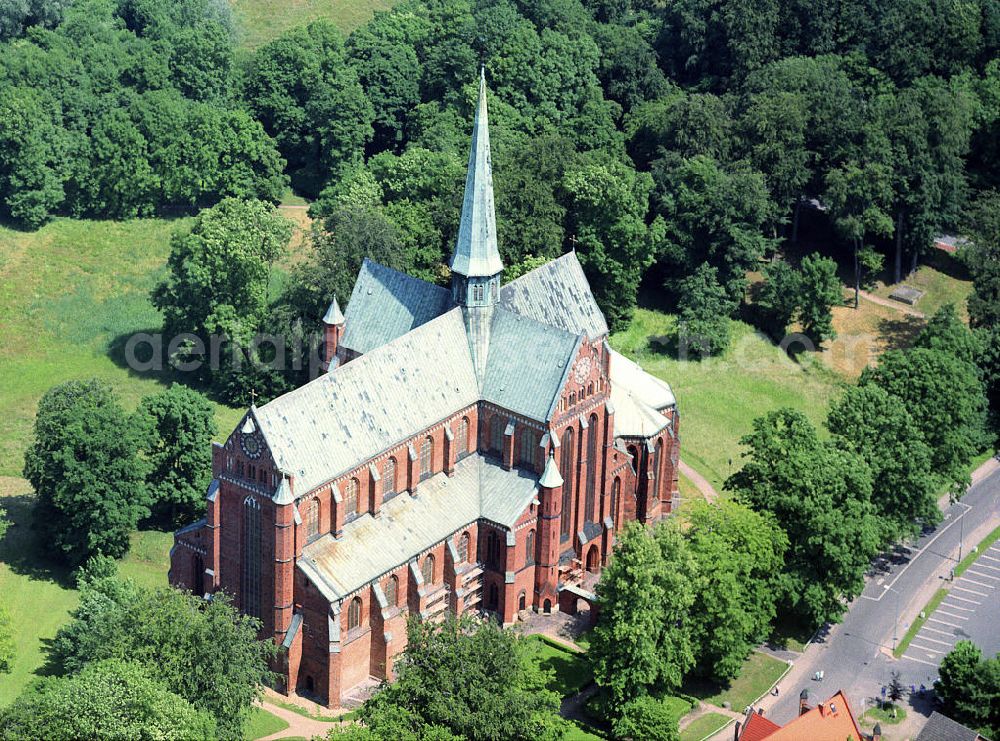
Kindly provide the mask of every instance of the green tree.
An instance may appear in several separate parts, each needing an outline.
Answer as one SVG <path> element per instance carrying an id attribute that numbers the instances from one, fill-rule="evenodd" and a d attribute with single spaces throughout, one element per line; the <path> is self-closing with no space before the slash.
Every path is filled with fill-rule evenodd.
<path id="1" fill-rule="evenodd" d="M 780 342 L 784 337 L 787 330 L 799 310 L 799 302 L 802 291 L 802 274 L 785 260 L 777 260 L 768 264 L 764 271 L 764 281 L 755 297 L 754 304 L 758 311 L 762 327 L 775 340 Z"/>
<path id="2" fill-rule="evenodd" d="M 141 432 L 141 451 L 150 468 L 146 484 L 153 501 L 152 510 L 153 516 L 169 526 L 176 527 L 195 518 L 199 511 L 208 486 L 211 473 L 211 441 L 216 432 L 213 406 L 203 395 L 179 384 L 175 384 L 160 393 L 145 397 L 133 417 L 134 422 Z"/>
<path id="3" fill-rule="evenodd" d="M 854 309 L 858 308 L 862 277 L 861 255 L 866 234 L 883 237 L 890 235 L 893 229 L 893 222 L 889 213 L 892 193 L 890 167 L 880 163 L 867 163 L 862 165 L 850 162 L 827 172 L 825 177 L 826 185 L 824 201 L 829 207 L 835 228 L 842 238 L 852 245 L 854 260 L 855 290 Z"/>
<path id="4" fill-rule="evenodd" d="M 994 736 L 1000 729 L 1000 658 L 984 659 L 981 650 L 970 641 L 962 640 L 944 658 L 939 669 L 939 679 L 935 687 L 935 691 L 942 704 L 945 713 L 956 720 Z"/>
<path id="5" fill-rule="evenodd" d="M 716 269 L 705 263 L 696 268 L 693 274 L 678 283 L 679 299 L 678 345 L 682 356 L 706 357 L 722 353 L 729 345 L 729 319 L 736 307 L 723 286 L 719 283 Z"/>
<path id="6" fill-rule="evenodd" d="M 909 411 L 931 450 L 932 470 L 956 492 L 962 491 L 968 482 L 968 463 L 986 444 L 986 399 L 983 385 L 975 366 L 949 353 L 922 347 L 906 351 L 892 350 L 883 354 L 878 367 L 865 369 L 859 382 L 861 386 L 873 384 L 898 397 Z"/>
<path id="7" fill-rule="evenodd" d="M 818 344 L 835 336 L 832 324 L 832 307 L 842 303 L 842 288 L 838 277 L 836 264 L 832 259 L 813 253 L 802 260 L 800 271 L 799 318 L 805 334 Z"/>
<path id="8" fill-rule="evenodd" d="M 9 0 L 0 7 L 0 41 L 5 41 L 17 37 L 23 32 L 24 28 L 37 25 L 54 26 L 61 20 L 65 9 L 73 0 Z"/>
<path id="9" fill-rule="evenodd" d="M 664 701 L 647 695 L 642 695 L 625 703 L 621 708 L 619 714 L 612 721 L 613 736 L 617 739 L 642 739 L 650 741 L 679 741 L 678 719 Z"/>
<path id="10" fill-rule="evenodd" d="M 773 241 L 764 236 L 762 229 L 771 216 L 772 207 L 762 175 L 742 165 L 725 167 L 704 155 L 677 162 L 668 157 L 654 163 L 653 174 L 656 183 L 655 202 L 667 228 L 662 260 L 667 268 L 680 278 L 692 274 L 699 265 L 706 263 L 718 271 L 718 279 L 726 291 L 734 310 L 742 300 L 747 287 L 746 272 L 756 268 L 758 260 L 773 247 Z"/>
<path id="11" fill-rule="evenodd" d="M 346 61 L 342 36 L 333 24 L 322 20 L 291 30 L 259 49 L 249 63 L 244 82 L 244 96 L 251 110 L 269 134 L 275 138 L 292 174 L 293 184 L 305 193 L 316 195 L 331 176 L 361 159 L 364 147 L 373 135 L 374 110 L 358 81 L 357 73 Z"/>
<path id="12" fill-rule="evenodd" d="M 623 328 L 630 319 L 636 303 L 639 283 L 645 271 L 653 261 L 659 228 L 645 225 L 652 180 L 647 173 L 639 173 L 623 164 L 591 164 L 568 173 L 562 186 L 570 199 L 569 218 L 571 233 L 575 235 L 580 261 L 594 290 L 595 297 L 613 330 Z"/>
<path id="13" fill-rule="evenodd" d="M 0 604 L 0 673 L 8 673 L 12 671 L 16 654 L 16 645 L 14 639 L 13 623 L 10 615 L 7 609 L 4 605 Z"/>
<path id="14" fill-rule="evenodd" d="M 167 277 L 153 290 L 152 301 L 164 314 L 164 331 L 171 340 L 185 333 L 192 335 L 203 344 L 202 353 L 210 351 L 214 337 L 227 341 L 219 355 L 224 362 L 217 373 L 204 363 L 200 371 L 230 398 L 241 401 L 233 388 L 226 392 L 226 380 L 246 365 L 253 365 L 259 360 L 252 348 L 253 338 L 270 312 L 267 292 L 271 265 L 283 252 L 291 236 L 292 224 L 266 202 L 227 199 L 201 213 L 188 233 L 178 232 L 172 238 Z M 189 345 L 180 349 L 177 360 L 197 362 L 206 358 Z"/>
<path id="15" fill-rule="evenodd" d="M 827 421 L 827 427 L 843 447 L 861 456 L 872 472 L 873 484 L 872 502 L 876 511 L 886 524 L 886 535 L 891 538 L 918 533 L 922 525 L 934 525 L 941 519 L 936 502 L 937 481 L 932 468 L 932 453 L 919 427 L 901 399 L 888 393 L 878 386 L 870 384 L 848 388 L 842 397 L 831 406 Z"/>
<path id="16" fill-rule="evenodd" d="M 378 739 L 413 738 L 556 739 L 562 737 L 563 723 L 558 716 L 559 696 L 545 688 L 546 677 L 532 658 L 532 646 L 524 639 L 492 622 L 449 616 L 440 626 L 411 617 L 407 628 L 408 640 L 404 655 L 396 665 L 397 675 L 395 682 L 384 684 L 360 709 L 360 718 Z"/>
<path id="17" fill-rule="evenodd" d="M 694 565 L 686 543 L 675 526 L 661 526 L 653 536 L 640 523 L 630 523 L 617 540 L 613 556 L 597 587 L 602 606 L 588 652 L 594 671 L 595 682 L 607 693 L 610 706 L 618 712 L 627 701 L 647 693 L 654 686 L 669 692 L 679 686 L 685 673 L 694 665 L 695 656 L 687 617 L 696 598 L 691 578 Z"/>
<path id="18" fill-rule="evenodd" d="M 724 501 L 714 505 L 698 501 L 688 513 L 686 519 L 690 526 L 684 533 L 695 563 L 694 591 L 696 596 L 689 618 L 698 672 L 722 682 L 735 678 L 752 649 L 769 634 L 776 612 L 776 587 L 780 581 L 788 539 L 769 514 L 755 512 L 735 502 Z"/>
<path id="19" fill-rule="evenodd" d="M 241 614 L 221 592 L 209 600 L 168 588 L 152 591 L 116 578 L 105 578 L 86 583 L 82 591 L 80 604 L 71 614 L 71 621 L 59 630 L 52 644 L 52 660 L 66 672 L 77 672 L 87 666 L 110 658 L 136 662 L 155 676 L 165 688 L 215 718 L 221 738 L 240 738 L 254 701 L 261 696 L 261 684 L 272 678 L 267 663 L 278 651 L 272 640 L 257 640 L 260 620 Z"/>
<path id="20" fill-rule="evenodd" d="M 168 739 L 207 739 L 215 736 L 215 723 L 209 714 L 195 709 L 190 703 L 164 687 L 152 669 L 122 659 L 112 659 L 87 665 L 79 673 L 64 677 L 45 677 L 31 686 L 0 714 L 0 734 L 5 738 L 44 738 L 51 739 L 94 738 L 122 740 L 146 738 Z"/>
<path id="21" fill-rule="evenodd" d="M 33 442 L 25 454 L 24 473 L 36 492 L 36 520 L 45 530 L 60 557 L 74 568 L 95 553 L 120 558 L 129 550 L 129 536 L 140 518 L 148 514 L 149 497 L 144 486 L 146 467 L 138 455 L 137 435 L 109 385 L 95 379 L 88 381 L 70 381 L 50 388 L 39 402 L 33 433 Z"/>
<path id="22" fill-rule="evenodd" d="M 880 537 L 879 525 L 871 501 L 871 474 L 861 456 L 837 448 L 830 442 L 822 442 L 808 419 L 798 411 L 781 409 L 754 420 L 753 431 L 740 441 L 749 448 L 743 468 L 728 479 L 725 486 L 742 502 L 756 510 L 771 513 L 790 540 L 779 590 L 779 606 L 812 626 L 839 620 L 848 601 L 857 596 L 864 586 L 864 574 L 878 548 Z"/>
<path id="23" fill-rule="evenodd" d="M 968 299 L 970 323 L 973 327 L 1000 327 L 1000 191 L 990 191 L 977 198 L 970 210 L 968 227 L 972 244 L 964 249 L 963 255 L 973 277 L 973 290 Z"/>
<path id="24" fill-rule="evenodd" d="M 913 346 L 935 350 L 949 354 L 967 363 L 974 365 L 981 354 L 981 350 L 976 336 L 961 319 L 954 304 L 949 303 L 943 306 L 931 316 L 926 325 L 914 339 Z"/>

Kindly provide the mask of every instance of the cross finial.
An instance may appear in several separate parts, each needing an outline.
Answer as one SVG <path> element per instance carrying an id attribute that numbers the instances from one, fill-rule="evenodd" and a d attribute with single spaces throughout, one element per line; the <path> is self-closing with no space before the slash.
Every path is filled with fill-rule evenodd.
<path id="1" fill-rule="evenodd" d="M 256 399 L 257 397 L 257 393 L 255 390 L 255 388 L 251 387 L 250 392 L 249 391 L 251 398 L 251 406 L 255 406 Z"/>
<path id="2" fill-rule="evenodd" d="M 578 240 L 575 234 L 572 234 L 569 238 L 568 242 L 570 242 L 572 246 L 572 250 L 575 251 L 578 243 Z"/>

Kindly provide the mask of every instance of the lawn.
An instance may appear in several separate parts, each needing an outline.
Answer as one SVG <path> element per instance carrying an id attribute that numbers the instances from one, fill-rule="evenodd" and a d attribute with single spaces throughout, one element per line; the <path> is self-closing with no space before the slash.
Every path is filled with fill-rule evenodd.
<path id="1" fill-rule="evenodd" d="M 903 284 L 914 287 L 925 293 L 912 308 L 929 316 L 947 303 L 955 303 L 962 317 L 967 317 L 966 301 L 972 289 L 971 278 L 964 267 L 956 257 L 939 250 L 932 250 L 926 257 L 924 262 L 915 273 L 903 280 Z M 896 286 L 887 283 L 883 280 L 876 283 L 872 291 L 875 295 L 887 299 Z"/>
<path id="2" fill-rule="evenodd" d="M 906 710 L 902 703 L 898 705 L 889 704 L 884 707 L 875 707 L 870 709 L 864 713 L 860 720 L 861 725 L 868 725 L 872 726 L 876 723 L 894 725 L 902 723 L 906 716 Z M 894 708 L 897 716 L 893 717 Z"/>
<path id="3" fill-rule="evenodd" d="M 638 362 L 646 370 L 668 382 L 676 395 L 680 412 L 681 457 L 719 489 L 728 474 L 740 467 L 742 448 L 738 440 L 750 431 L 753 419 L 780 407 L 790 407 L 802 411 L 818 426 L 824 421 L 830 400 L 838 395 L 845 380 L 808 354 L 795 361 L 745 323 L 732 321 L 732 343 L 723 356 L 701 361 L 675 359 L 655 338 L 668 335 L 674 323 L 672 316 L 647 309 L 638 309 L 629 328 L 610 337 L 613 347 Z"/>
<path id="4" fill-rule="evenodd" d="M 376 11 L 389 9 L 394 4 L 392 0 L 230 0 L 240 24 L 243 46 L 255 48 L 269 41 L 289 29 L 319 19 L 331 20 L 345 35 L 369 20 Z"/>
<path id="5" fill-rule="evenodd" d="M 244 731 L 245 737 L 248 741 L 252 741 L 272 735 L 289 727 L 289 725 L 286 721 L 259 707 L 254 707 L 252 711 L 251 717 Z"/>
<path id="6" fill-rule="evenodd" d="M 556 691 L 562 698 L 574 695 L 592 681 L 592 673 L 583 654 L 574 652 L 548 641 L 544 637 L 533 635 L 528 638 L 537 644 L 536 649 L 536 655 L 540 668 L 554 671 L 553 681 L 549 685 L 549 689 Z"/>
<path id="7" fill-rule="evenodd" d="M 708 685 L 700 685 L 692 682 L 690 686 L 685 686 L 684 691 L 707 703 L 721 707 L 727 701 L 730 708 L 739 713 L 746 707 L 753 704 L 761 697 L 767 693 L 778 680 L 788 670 L 788 664 L 765 654 L 754 651 L 744 664 L 737 678 L 732 681 L 729 686 L 724 688 Z"/>
<path id="8" fill-rule="evenodd" d="M 905 652 L 913 639 L 948 594 L 948 590 L 942 588 L 937 591 L 928 602 L 915 619 L 899 642 L 893 654 L 896 658 L 900 658 Z"/>
<path id="9" fill-rule="evenodd" d="M 34 232 L 24 232 L 0 227 L 0 315 L 6 317 L 0 363 L 0 497 L 14 524 L 0 547 L 0 595 L 12 613 L 18 654 L 12 674 L 0 675 L 0 707 L 10 702 L 42 666 L 44 642 L 53 636 L 77 602 L 77 594 L 64 570 L 52 562 L 30 528 L 32 492 L 20 475 L 39 397 L 52 385 L 71 379 L 97 377 L 112 384 L 126 408 L 132 410 L 142 397 L 162 389 L 166 381 L 162 374 L 132 372 L 121 360 L 122 339 L 138 331 L 156 330 L 161 320 L 149 299 L 149 292 L 164 270 L 171 232 L 190 225 L 190 219 L 153 219 L 116 222 L 59 219 Z M 132 535 L 132 553 L 121 563 L 121 572 L 147 586 L 165 585 L 171 534 L 149 531 Z M 216 404 L 216 420 L 222 435 L 237 422 L 241 411 Z"/>
<path id="10" fill-rule="evenodd" d="M 20 478 L 2 477 L 0 481 L 0 504 L 13 524 L 0 545 L 0 595 L 11 614 L 17 651 L 12 673 L 0 675 L 0 707 L 9 704 L 34 677 L 45 661 L 44 649 L 47 643 L 67 619 L 70 611 L 77 605 L 78 597 L 66 570 L 48 558 L 42 540 L 32 528 L 32 510 L 33 494 L 27 482 Z M 166 584 L 167 558 L 171 538 L 169 534 L 153 531 L 142 531 L 132 535 L 133 550 L 120 564 L 120 572 L 147 586 L 162 586 Z"/>
<path id="11" fill-rule="evenodd" d="M 732 719 L 720 713 L 712 712 L 699 717 L 683 730 L 681 731 L 680 736 L 681 741 L 700 741 L 716 733 L 729 723 Z"/>
<path id="12" fill-rule="evenodd" d="M 149 300 L 149 292 L 163 274 L 172 231 L 190 225 L 190 220 L 147 219 L 117 222 L 59 219 L 34 232 L 22 232 L 0 227 L 0 315 L 7 318 L 0 358 L 0 418 L 0 475 L 19 476 L 30 437 L 38 400 L 50 386 L 70 379 L 98 377 L 113 385 L 128 410 L 134 408 L 142 396 L 161 390 L 167 379 L 157 372 L 139 373 L 130 370 L 122 361 L 125 339 L 138 331 L 156 331 L 162 319 Z M 216 404 L 216 420 L 221 432 L 233 428 L 241 412 Z"/>

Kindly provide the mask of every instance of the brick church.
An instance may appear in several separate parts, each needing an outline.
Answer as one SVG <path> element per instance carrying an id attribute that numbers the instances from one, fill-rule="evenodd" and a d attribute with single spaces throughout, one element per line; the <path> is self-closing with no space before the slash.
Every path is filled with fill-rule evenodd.
<path id="1" fill-rule="evenodd" d="M 578 596 L 607 562 L 616 532 L 629 520 L 652 522 L 670 513 L 677 495 L 678 414 L 671 388 L 610 348 L 606 322 L 572 251 L 501 287 L 502 262 L 497 246 L 485 85 L 481 79 L 458 237 L 451 260 L 450 290 L 365 261 L 343 314 L 335 298 L 324 318 L 326 374 L 260 407 L 252 406 L 224 444 L 213 445 L 213 474 L 205 518 L 178 531 L 171 552 L 170 583 L 203 594 L 225 589 L 244 613 L 255 615 L 283 650 L 278 670 L 286 686 L 334 706 L 354 687 L 392 674 L 394 660 L 405 647 L 407 614 L 439 620 L 445 612 L 490 614 L 509 625 L 524 611 L 575 610 Z"/>

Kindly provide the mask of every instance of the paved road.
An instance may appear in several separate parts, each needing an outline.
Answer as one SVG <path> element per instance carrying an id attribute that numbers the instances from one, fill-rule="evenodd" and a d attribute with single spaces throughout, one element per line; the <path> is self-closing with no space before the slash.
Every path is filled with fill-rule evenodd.
<path id="1" fill-rule="evenodd" d="M 946 510 L 945 519 L 937 529 L 921 538 L 912 548 L 901 550 L 870 579 L 863 594 L 852 604 L 842 623 L 819 635 L 796 662 L 793 669 L 782 683 L 780 696 L 762 701 L 768 716 L 780 724 L 786 723 L 797 714 L 799 692 L 804 688 L 810 690 L 813 702 L 843 689 L 856 712 L 862 713 L 866 699 L 877 695 L 881 686 L 888 682 L 891 670 L 899 670 L 903 683 L 919 685 L 936 676 L 936 666 L 908 660 L 897 661 L 891 657 L 894 632 L 900 637 L 928 600 L 943 583 L 942 579 L 957 562 L 960 541 L 965 552 L 1000 522 L 1000 470 L 994 470 L 972 486 L 960 502 Z M 976 609 L 977 618 L 961 622 L 981 626 L 984 633 L 993 637 L 993 651 L 1000 640 Z M 811 676 L 817 669 L 826 672 L 823 682 L 812 681 Z"/>

